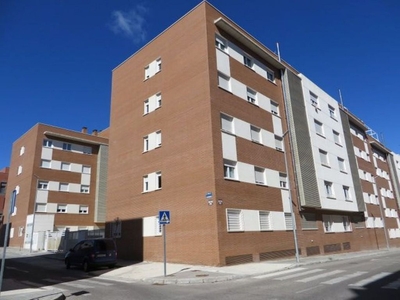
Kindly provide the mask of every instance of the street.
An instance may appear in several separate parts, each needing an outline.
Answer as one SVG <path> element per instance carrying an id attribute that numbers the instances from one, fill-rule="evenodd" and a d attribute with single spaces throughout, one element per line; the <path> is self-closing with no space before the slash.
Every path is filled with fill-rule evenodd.
<path id="1" fill-rule="evenodd" d="M 380 256 L 354 258 L 350 260 L 345 260 L 302 266 L 273 273 L 249 277 L 243 279 L 211 284 L 165 285 L 155 285 L 143 282 L 128 282 L 116 281 L 109 278 L 105 279 L 98 277 L 109 269 L 101 269 L 86 273 L 77 268 L 66 271 L 62 262 L 42 257 L 33 257 L 15 260 L 7 260 L 3 291 L 9 291 L 2 299 L 12 299 L 12 291 L 16 289 L 37 288 L 46 289 L 50 292 L 62 291 L 68 299 L 198 299 L 268 299 L 272 300 L 295 299 L 344 299 L 348 300 L 365 299 L 400 299 L 400 258 L 397 252 L 382 252 Z M 18 299 L 30 299 L 28 293 L 26 296 Z"/>

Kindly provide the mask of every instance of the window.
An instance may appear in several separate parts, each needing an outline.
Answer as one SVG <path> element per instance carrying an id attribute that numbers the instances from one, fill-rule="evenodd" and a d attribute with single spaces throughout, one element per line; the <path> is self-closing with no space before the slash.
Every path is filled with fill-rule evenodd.
<path id="1" fill-rule="evenodd" d="M 344 159 L 338 157 L 338 162 L 339 168 L 341 172 L 346 172 L 346 168 Z"/>
<path id="2" fill-rule="evenodd" d="M 328 197 L 334 197 L 333 189 L 332 186 L 332 182 L 324 181 L 324 184 L 327 198 Z"/>
<path id="3" fill-rule="evenodd" d="M 88 206 L 80 206 L 79 209 L 79 214 L 88 214 Z"/>
<path id="4" fill-rule="evenodd" d="M 271 212 L 265 211 L 259 211 L 259 215 L 260 229 L 262 231 L 271 230 L 270 213 Z"/>
<path id="5" fill-rule="evenodd" d="M 68 163 L 62 162 L 61 165 L 61 170 L 68 171 L 70 171 L 70 163 Z"/>
<path id="6" fill-rule="evenodd" d="M 281 173 L 279 174 L 280 178 L 280 187 L 283 188 L 287 188 L 287 175 L 283 173 Z"/>
<path id="7" fill-rule="evenodd" d="M 20 175 L 22 173 L 23 167 L 22 166 L 18 166 L 17 173 L 17 175 Z"/>
<path id="8" fill-rule="evenodd" d="M 91 174 L 91 167 L 89 166 L 82 166 L 82 173 L 87 174 Z"/>
<path id="9" fill-rule="evenodd" d="M 227 160 L 224 160 L 224 177 L 228 179 L 236 179 L 236 162 L 231 161 Z"/>
<path id="10" fill-rule="evenodd" d="M 0 194 L 5 194 L 6 190 L 7 183 L 5 182 L 0 182 Z"/>
<path id="11" fill-rule="evenodd" d="M 350 191 L 348 186 L 343 186 L 343 189 L 345 200 L 351 200 L 351 198 Z"/>
<path id="12" fill-rule="evenodd" d="M 162 101 L 161 93 L 157 93 L 159 94 L 156 94 L 156 108 L 157 108 L 161 107 Z"/>
<path id="13" fill-rule="evenodd" d="M 310 90 L 310 100 L 312 105 L 316 107 L 318 107 L 318 96 L 313 93 Z"/>
<path id="14" fill-rule="evenodd" d="M 144 114 L 148 114 L 150 111 L 149 101 L 148 99 L 144 101 Z"/>
<path id="15" fill-rule="evenodd" d="M 25 151 L 25 147 L 23 145 L 20 149 L 20 154 L 18 155 L 22 156 L 23 155 Z"/>
<path id="16" fill-rule="evenodd" d="M 60 183 L 59 187 L 59 191 L 69 191 L 69 184 L 67 183 Z"/>
<path id="17" fill-rule="evenodd" d="M 83 153 L 86 154 L 92 154 L 92 147 L 84 146 L 83 149 Z"/>
<path id="18" fill-rule="evenodd" d="M 320 135 L 324 136 L 323 124 L 320 122 L 314 119 L 314 122 L 316 133 Z"/>
<path id="19" fill-rule="evenodd" d="M 331 107 L 333 106 L 328 105 L 329 113 L 329 114 L 331 118 L 336 119 L 336 115 L 335 108 Z"/>
<path id="20" fill-rule="evenodd" d="M 228 232 L 243 231 L 243 217 L 241 211 L 242 210 L 232 209 L 227 209 L 227 226 Z"/>
<path id="21" fill-rule="evenodd" d="M 351 231 L 351 228 L 348 216 L 342 216 L 342 220 L 344 231 Z"/>
<path id="22" fill-rule="evenodd" d="M 275 104 L 277 103 L 271 101 L 271 113 L 275 115 L 279 116 L 279 111 L 278 104 Z"/>
<path id="23" fill-rule="evenodd" d="M 275 135 L 275 146 L 277 150 L 282 151 L 283 151 L 283 138 Z"/>
<path id="24" fill-rule="evenodd" d="M 329 166 L 329 164 L 328 155 L 326 151 L 319 149 L 320 158 L 321 162 L 322 165 Z"/>
<path id="25" fill-rule="evenodd" d="M 45 190 L 49 189 L 48 188 L 48 182 L 46 181 L 39 181 L 38 184 L 38 189 Z"/>
<path id="26" fill-rule="evenodd" d="M 226 41 L 222 38 L 218 36 L 216 36 L 215 42 L 215 46 L 219 49 L 223 51 L 226 51 L 227 47 Z"/>
<path id="27" fill-rule="evenodd" d="M 24 231 L 24 227 L 22 226 L 20 226 L 18 232 L 18 236 L 21 237 L 22 236 Z"/>
<path id="28" fill-rule="evenodd" d="M 276 81 L 275 80 L 275 76 L 273 71 L 269 69 L 265 70 L 267 71 L 267 79 L 272 82 Z"/>
<path id="29" fill-rule="evenodd" d="M 318 229 L 316 218 L 316 214 L 312 213 L 303 213 L 301 216 L 301 222 L 302 228 L 303 230 L 312 229 Z"/>
<path id="30" fill-rule="evenodd" d="M 222 114 L 221 115 L 221 126 L 222 130 L 232 133 L 234 132 L 233 127 L 233 118 L 229 116 Z"/>
<path id="31" fill-rule="evenodd" d="M 157 172 L 156 175 L 156 189 L 161 189 L 162 187 L 162 177 L 161 172 Z"/>
<path id="32" fill-rule="evenodd" d="M 147 175 L 143 177 L 143 191 L 145 192 L 149 191 L 149 182 L 148 177 Z"/>
<path id="33" fill-rule="evenodd" d="M 328 215 L 323 215 L 323 219 L 324 227 L 325 232 L 332 232 L 332 224 L 331 217 Z"/>
<path id="34" fill-rule="evenodd" d="M 156 60 L 157 71 L 155 72 L 160 72 L 162 68 L 161 58 L 160 58 Z"/>
<path id="35" fill-rule="evenodd" d="M 81 193 L 89 193 L 90 190 L 88 185 L 81 185 Z"/>
<path id="36" fill-rule="evenodd" d="M 219 87 L 220 87 L 228 91 L 230 91 L 230 78 L 227 76 L 221 73 L 218 73 L 218 83 Z"/>
<path id="37" fill-rule="evenodd" d="M 67 206 L 64 204 L 58 204 L 57 207 L 57 213 L 66 213 L 67 211 Z"/>
<path id="38" fill-rule="evenodd" d="M 252 58 L 248 57 L 250 56 L 244 55 L 243 57 L 243 61 L 244 65 L 250 68 L 253 68 L 253 62 Z"/>
<path id="39" fill-rule="evenodd" d="M 44 141 L 43 139 L 43 146 L 46 147 L 52 147 L 52 145 L 53 145 L 51 140 L 49 140 L 45 139 Z"/>
<path id="40" fill-rule="evenodd" d="M 47 208 L 47 204 L 43 203 L 37 203 L 36 206 L 36 212 L 46 212 Z"/>
<path id="41" fill-rule="evenodd" d="M 149 137 L 147 136 L 146 135 L 143 139 L 144 148 L 144 152 L 148 151 L 149 149 Z"/>
<path id="42" fill-rule="evenodd" d="M 258 128 L 254 126 L 251 125 L 250 127 L 251 131 L 251 137 L 252 141 L 259 143 L 261 143 L 261 135 L 260 128 Z"/>
<path id="43" fill-rule="evenodd" d="M 285 223 L 285 228 L 288 230 L 292 230 L 293 228 L 293 221 L 292 214 L 290 213 L 284 213 Z"/>
<path id="44" fill-rule="evenodd" d="M 160 147 L 162 143 L 162 140 L 161 131 L 157 131 L 156 134 L 156 147 Z"/>
<path id="45" fill-rule="evenodd" d="M 248 102 L 253 103 L 251 104 L 256 104 L 256 92 L 249 88 L 247 88 L 247 98 Z"/>
<path id="46" fill-rule="evenodd" d="M 63 150 L 71 151 L 72 145 L 69 143 L 63 143 Z"/>
<path id="47" fill-rule="evenodd" d="M 263 168 L 258 167 L 254 167 L 255 176 L 255 180 L 256 184 L 260 184 L 264 185 L 266 183 L 265 180 L 265 169 Z"/>
<path id="48" fill-rule="evenodd" d="M 44 168 L 51 168 L 51 162 L 50 160 L 46 160 L 42 159 L 41 162 L 41 167 Z"/>
<path id="49" fill-rule="evenodd" d="M 354 216 L 352 217 L 352 221 L 353 223 L 355 228 L 364 228 L 365 226 L 364 217 L 360 215 L 356 215 L 358 216 Z"/>
<path id="50" fill-rule="evenodd" d="M 334 142 L 339 145 L 341 145 L 341 143 L 340 134 L 337 132 L 333 130 L 333 132 Z"/>
<path id="51" fill-rule="evenodd" d="M 144 70 L 145 72 L 145 79 L 148 79 L 150 76 L 150 71 L 149 66 L 146 66 Z"/>

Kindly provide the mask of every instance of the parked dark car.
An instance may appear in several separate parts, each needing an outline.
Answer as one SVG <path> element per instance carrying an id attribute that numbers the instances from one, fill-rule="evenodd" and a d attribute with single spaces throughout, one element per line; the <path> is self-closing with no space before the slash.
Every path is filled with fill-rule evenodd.
<path id="1" fill-rule="evenodd" d="M 116 265 L 117 261 L 117 250 L 116 245 L 113 239 L 102 238 L 98 239 L 89 239 L 83 240 L 79 242 L 65 254 L 65 264 L 67 269 L 69 269 L 71 265 L 81 266 L 86 273 L 92 268 L 97 267 L 102 267 L 106 266 L 112 268 Z"/>

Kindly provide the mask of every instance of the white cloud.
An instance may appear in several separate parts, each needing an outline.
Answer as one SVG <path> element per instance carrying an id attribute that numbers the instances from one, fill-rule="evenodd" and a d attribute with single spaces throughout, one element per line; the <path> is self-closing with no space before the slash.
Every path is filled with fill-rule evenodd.
<path id="1" fill-rule="evenodd" d="M 145 23 L 145 19 L 144 17 L 148 10 L 142 5 L 137 5 L 134 9 L 128 12 L 118 11 L 113 11 L 112 16 L 112 22 L 110 26 L 111 30 L 116 34 L 119 34 L 128 38 L 132 39 L 134 43 L 139 43 L 144 41 L 146 37 Z"/>

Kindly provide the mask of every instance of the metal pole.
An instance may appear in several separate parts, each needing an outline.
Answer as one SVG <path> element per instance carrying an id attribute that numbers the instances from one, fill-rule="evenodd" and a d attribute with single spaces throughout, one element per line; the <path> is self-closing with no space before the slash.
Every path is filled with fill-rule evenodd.
<path id="1" fill-rule="evenodd" d="M 38 192 L 38 188 L 39 178 L 37 175 L 33 174 L 34 177 L 36 177 L 36 181 L 35 194 L 34 202 L 32 222 L 31 231 L 30 248 L 30 253 L 32 253 L 33 240 L 34 230 L 35 221 L 36 211 L 37 196 Z"/>
<path id="2" fill-rule="evenodd" d="M 1 265 L 0 278 L 0 293 L 1 295 L 3 277 L 4 273 L 5 262 L 6 254 L 7 243 L 8 239 L 9 231 L 9 226 L 11 213 L 13 212 L 16 199 L 16 192 L 15 189 L 12 193 L 10 200 L 10 208 L 7 217 L 7 222 L 5 235 L 3 248 L 3 252 Z"/>
<path id="3" fill-rule="evenodd" d="M 164 223 L 163 226 L 163 236 L 164 252 L 164 277 L 166 277 L 166 228 Z"/>

